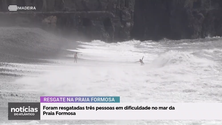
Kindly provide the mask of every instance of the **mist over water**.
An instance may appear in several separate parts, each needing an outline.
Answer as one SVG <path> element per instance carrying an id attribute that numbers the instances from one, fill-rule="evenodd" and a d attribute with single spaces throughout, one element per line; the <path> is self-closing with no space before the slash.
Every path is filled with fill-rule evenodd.
<path id="1" fill-rule="evenodd" d="M 49 62 L 37 64 L 35 63 L 16 63 L 0 62 L 0 72 L 4 74 L 12 74 L 21 76 L 9 83 L 12 85 L 19 85 L 18 89 L 0 89 L 1 94 L 6 96 L 8 92 L 12 91 L 16 93 L 27 93 L 31 95 L 43 95 L 96 96 L 121 96 L 121 102 L 146 102 L 148 103 L 167 102 L 171 103 L 176 102 L 201 102 L 205 103 L 214 102 L 222 102 L 222 76 L 222 38 L 206 38 L 204 39 L 171 41 L 173 40 L 163 40 L 159 42 L 147 41 L 140 42 L 136 40 L 114 43 L 107 43 L 97 40 L 90 42 L 79 41 L 75 50 L 72 46 L 63 48 L 68 52 L 61 57 L 56 59 L 43 59 Z M 184 125 L 186 124 L 191 125 L 195 124 L 202 125 L 210 125 L 221 124 L 221 122 L 209 121 L 122 121 L 38 121 L 40 122 L 33 121 L 23 124 L 84 124 L 88 123 L 93 124 L 117 124 L 132 125 L 136 124 L 141 125 L 163 125 Z M 74 63 L 73 56 L 74 51 L 79 53 L 79 58 L 78 63 Z M 138 60 L 143 57 L 145 65 L 141 66 Z M 15 124 L 18 122 L 7 122 L 5 124 Z M 5 76 L 4 80 L 9 80 Z M 44 44 L 48 41 L 42 41 Z M 6 84 L 5 81 L 0 84 Z M 21 96 L 21 100 L 25 99 Z"/>
<path id="2" fill-rule="evenodd" d="M 20 84 L 26 84 L 27 89 L 36 89 L 46 95 L 109 95 L 117 95 L 121 96 L 121 101 L 127 101 L 162 102 L 221 102 L 221 98 L 220 98 L 222 86 L 220 82 L 221 78 L 221 68 L 220 59 L 222 52 L 219 48 L 209 48 L 209 46 L 204 46 L 204 44 L 209 44 L 209 42 L 201 43 L 195 45 L 191 43 L 183 43 L 179 44 L 172 42 L 166 44 L 164 41 L 159 43 L 150 42 L 130 41 L 119 43 L 105 43 L 101 41 L 94 41 L 90 43 L 79 42 L 81 43 L 80 47 L 75 50 L 80 53 L 79 57 L 80 59 L 77 64 L 73 64 L 72 55 L 65 55 L 71 59 L 66 61 L 59 66 L 54 68 L 48 72 L 39 76 L 36 78 L 29 78 L 25 77 L 16 81 Z M 144 56 L 145 65 L 141 66 L 137 61 Z M 220 41 L 211 42 L 212 46 L 220 46 Z M 33 80 L 32 84 L 29 83 Z"/>

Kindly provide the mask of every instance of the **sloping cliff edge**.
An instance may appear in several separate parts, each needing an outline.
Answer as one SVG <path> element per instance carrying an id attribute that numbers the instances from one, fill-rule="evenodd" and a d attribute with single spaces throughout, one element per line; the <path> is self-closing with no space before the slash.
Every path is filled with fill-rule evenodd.
<path id="1" fill-rule="evenodd" d="M 126 40 L 130 38 L 130 31 L 132 24 L 134 5 L 134 0 L 0 0 L 0 11 L 4 13 L 0 13 L 1 24 L 4 26 L 18 25 L 21 26 L 31 26 L 36 25 L 41 27 L 47 30 L 55 31 L 67 36 L 71 36 L 73 35 L 90 40 L 95 39 L 103 40 L 109 42 Z M 8 14 L 8 5 L 29 6 L 35 6 L 36 10 L 32 12 L 24 11 L 19 12 L 28 12 L 23 14 L 15 12 Z"/>

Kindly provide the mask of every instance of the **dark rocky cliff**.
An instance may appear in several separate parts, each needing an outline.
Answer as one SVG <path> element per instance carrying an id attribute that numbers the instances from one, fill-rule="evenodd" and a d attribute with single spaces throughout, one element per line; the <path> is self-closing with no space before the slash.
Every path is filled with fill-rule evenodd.
<path id="1" fill-rule="evenodd" d="M 134 26 L 131 34 L 133 38 L 143 40 L 151 39 L 154 40 L 158 40 L 163 38 L 174 39 L 188 39 L 199 38 L 209 36 L 222 36 L 222 1 L 220 0 L 135 0 Z"/>
<path id="2" fill-rule="evenodd" d="M 0 14 L 1 21 L 1 25 L 11 24 L 16 25 L 29 26 L 34 24 L 38 24 L 46 30 L 50 29 L 68 36 L 75 35 L 82 38 L 86 38 L 90 40 L 95 39 L 103 40 L 108 42 L 117 41 L 121 41 L 130 39 L 149 40 L 159 40 L 164 38 L 173 39 L 188 39 L 199 38 L 209 36 L 222 36 L 222 0 L 0 0 L 0 12 L 8 12 L 8 5 L 15 4 L 22 6 L 27 5 L 36 6 L 37 10 L 33 13 L 29 14 Z M 41 13 L 35 13 L 37 12 L 43 12 Z"/>
<path id="3" fill-rule="evenodd" d="M 130 30 L 133 22 L 132 18 L 133 16 L 134 4 L 134 0 L 0 0 L 0 12 L 8 12 L 8 5 L 15 4 L 21 6 L 36 6 L 36 12 L 45 12 L 40 14 L 19 14 L 11 16 L 5 14 L 1 15 L 1 19 L 8 23 L 8 20 L 13 20 L 12 24 L 16 24 L 22 20 L 27 20 L 21 25 L 29 25 L 29 23 L 27 22 L 34 23 L 32 22 L 39 23 L 45 28 L 50 27 L 54 30 L 58 30 L 61 33 L 68 35 L 77 34 L 78 37 L 82 37 L 90 39 L 97 39 L 104 40 L 108 42 L 126 40 L 130 38 Z M 52 17 L 50 16 L 56 17 L 54 21 L 42 21 L 47 18 Z M 56 23 L 51 26 L 52 22 Z M 48 24 L 45 23 L 48 22 Z"/>

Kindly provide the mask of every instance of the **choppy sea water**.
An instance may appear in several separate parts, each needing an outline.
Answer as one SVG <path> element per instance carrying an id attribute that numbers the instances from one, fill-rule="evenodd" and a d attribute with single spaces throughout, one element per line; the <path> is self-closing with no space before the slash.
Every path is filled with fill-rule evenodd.
<path id="1" fill-rule="evenodd" d="M 164 103 L 199 102 L 206 103 L 215 102 L 222 103 L 222 89 L 222 38 L 204 38 L 206 39 L 186 40 L 173 41 L 171 40 L 163 40 L 159 42 L 149 41 L 138 41 L 134 40 L 115 43 L 107 43 L 97 40 L 90 42 L 78 41 L 79 45 L 74 49 L 68 47 L 64 48 L 67 52 L 63 58 L 51 59 L 46 59 L 48 63 L 15 63 L 2 61 L 0 64 L 1 81 L 0 86 L 2 86 L 0 90 L 1 94 L 0 99 L 3 102 L 0 111 L 2 108 L 1 119 L 5 125 L 12 124 L 38 124 L 42 125 L 55 124 L 105 124 L 144 125 L 217 125 L 222 124 L 222 121 L 29 121 L 25 122 L 17 121 L 7 121 L 7 113 L 6 115 L 7 106 L 5 102 L 13 100 L 28 101 L 26 100 L 39 101 L 38 96 L 53 95 L 86 96 L 121 96 L 121 102 L 131 102 Z M 79 58 L 78 63 L 73 63 L 73 51 L 79 52 Z M 145 65 L 141 66 L 138 61 L 143 57 Z M 48 42 L 43 39 L 43 43 Z M 11 84 L 8 86 L 5 84 Z"/>

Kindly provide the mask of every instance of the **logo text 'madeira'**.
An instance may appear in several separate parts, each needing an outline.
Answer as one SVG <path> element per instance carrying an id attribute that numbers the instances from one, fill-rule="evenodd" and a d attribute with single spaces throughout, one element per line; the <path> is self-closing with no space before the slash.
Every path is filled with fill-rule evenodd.
<path id="1" fill-rule="evenodd" d="M 18 6 L 18 10 L 36 10 L 36 7 L 34 6 Z"/>
<path id="2" fill-rule="evenodd" d="M 9 5 L 8 8 L 9 11 L 20 11 L 18 10 L 23 11 L 24 10 L 25 11 L 29 11 L 36 10 L 36 7 L 34 6 L 21 6 L 13 5 Z"/>

